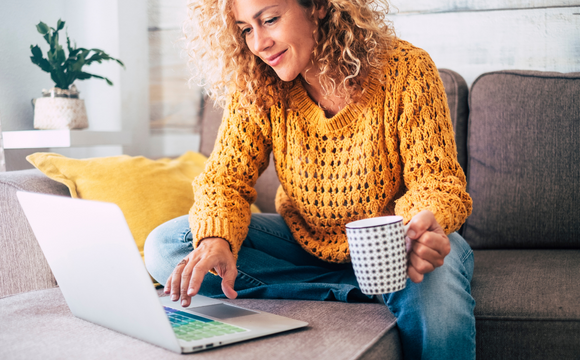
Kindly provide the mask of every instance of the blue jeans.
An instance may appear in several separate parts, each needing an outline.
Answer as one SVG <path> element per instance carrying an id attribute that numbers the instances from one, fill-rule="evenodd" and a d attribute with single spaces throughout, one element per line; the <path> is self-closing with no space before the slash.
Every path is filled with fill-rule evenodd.
<path id="1" fill-rule="evenodd" d="M 473 251 L 460 235 L 454 233 L 449 236 L 452 251 L 445 259 L 444 265 L 425 275 L 424 280 L 418 285 L 407 279 L 406 289 L 390 294 L 383 295 L 384 301 L 396 317 L 403 348 L 405 359 L 475 359 L 475 334 L 474 301 L 470 294 L 470 283 L 473 271 Z M 374 297 L 363 294 L 360 290 L 351 264 L 334 264 L 323 261 L 309 254 L 297 243 L 280 215 L 274 214 L 253 214 L 248 234 L 240 249 L 237 262 L 238 272 L 234 288 L 240 298 L 294 299 L 307 300 L 334 300 L 346 302 L 374 302 Z M 160 226 L 150 234 L 145 244 L 145 260 L 148 271 L 159 283 L 164 284 L 177 264 L 193 250 L 192 239 L 187 216 L 182 216 Z M 224 297 L 221 288 L 221 277 L 207 273 L 199 293 L 211 297 Z"/>

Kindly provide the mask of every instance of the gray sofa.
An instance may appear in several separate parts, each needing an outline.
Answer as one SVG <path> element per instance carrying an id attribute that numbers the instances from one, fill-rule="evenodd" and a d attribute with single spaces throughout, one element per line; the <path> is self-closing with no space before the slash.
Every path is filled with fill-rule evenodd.
<path id="1" fill-rule="evenodd" d="M 567 74 L 524 71 L 500 71 L 481 75 L 468 90 L 464 80 L 456 72 L 441 69 L 456 134 L 458 157 L 468 177 L 468 190 L 474 201 L 473 211 L 461 231 L 475 251 L 475 268 L 471 291 L 476 301 L 477 359 L 580 359 L 580 196 L 580 73 Z M 181 356 L 72 317 L 15 198 L 16 189 L 69 196 L 66 187 L 47 178 L 36 170 L 0 173 L 0 359 L 69 358 L 177 359 Z M 398 359 L 402 357 L 395 319 L 384 305 L 257 299 L 231 301 L 243 306 L 285 315 L 310 322 L 309 328 L 191 355 L 201 359 Z M 278 183 L 271 166 L 257 184 L 259 207 L 264 211 L 273 211 L 273 195 Z M 220 119 L 219 111 L 205 107 L 201 152 L 208 154 L 211 150 Z"/>

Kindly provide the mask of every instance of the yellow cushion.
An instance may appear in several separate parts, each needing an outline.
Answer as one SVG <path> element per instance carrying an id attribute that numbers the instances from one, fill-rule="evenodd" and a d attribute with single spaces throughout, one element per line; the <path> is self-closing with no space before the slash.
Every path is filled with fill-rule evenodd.
<path id="1" fill-rule="evenodd" d="M 206 157 L 199 153 L 188 152 L 176 159 L 152 160 L 141 156 L 135 157 L 124 155 L 111 157 L 84 159 L 73 159 L 54 153 L 36 153 L 28 156 L 27 160 L 50 178 L 67 186 L 73 198 L 80 198 L 115 203 L 121 208 L 142 257 L 145 240 L 151 231 L 163 223 L 179 216 L 187 214 L 194 201 L 192 186 L 193 179 L 202 172 Z M 252 205 L 252 212 L 259 212 L 258 208 Z"/>

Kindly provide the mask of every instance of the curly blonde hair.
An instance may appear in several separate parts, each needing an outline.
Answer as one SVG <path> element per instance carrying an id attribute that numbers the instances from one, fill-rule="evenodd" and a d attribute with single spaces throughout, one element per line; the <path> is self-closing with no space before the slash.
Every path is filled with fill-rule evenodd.
<path id="1" fill-rule="evenodd" d="M 224 106 L 229 98 L 237 92 L 242 109 L 256 108 L 260 111 L 264 111 L 274 104 L 274 93 L 286 106 L 291 108 L 290 90 L 298 79 L 288 82 L 280 80 L 274 70 L 249 50 L 233 16 L 232 4 L 234 0 L 191 0 L 188 5 L 189 21 L 184 25 L 184 30 L 190 67 L 193 74 L 192 80 L 198 80 L 199 84 L 205 87 L 207 94 L 219 105 Z M 357 101 L 364 92 L 363 85 L 366 74 L 370 74 L 373 69 L 380 70 L 382 65 L 381 60 L 394 43 L 395 35 L 390 24 L 385 18 L 389 8 L 387 0 L 289 0 L 296 1 L 303 7 L 314 11 L 322 7 L 327 8 L 327 15 L 317 23 L 319 35 L 311 57 L 311 63 L 319 72 L 318 78 L 325 96 L 333 95 L 342 97 L 347 101 Z"/>

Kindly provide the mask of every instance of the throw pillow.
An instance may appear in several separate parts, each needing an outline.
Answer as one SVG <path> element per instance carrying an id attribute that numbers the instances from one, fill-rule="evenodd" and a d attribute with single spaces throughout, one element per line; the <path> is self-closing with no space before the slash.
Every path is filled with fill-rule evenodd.
<path id="1" fill-rule="evenodd" d="M 101 158 L 73 159 L 54 153 L 36 153 L 28 156 L 27 160 L 51 179 L 62 183 L 68 187 L 73 198 L 78 198 L 115 203 L 121 208 L 142 257 L 145 240 L 151 231 L 163 223 L 179 216 L 187 214 L 194 201 L 192 186 L 193 179 L 202 172 L 206 157 L 199 153 L 187 152 L 178 158 L 174 159 L 165 158 L 158 160 L 152 160 L 141 156 L 133 157 L 125 155 Z M 252 205 L 252 212 L 260 212 L 256 206 Z"/>

